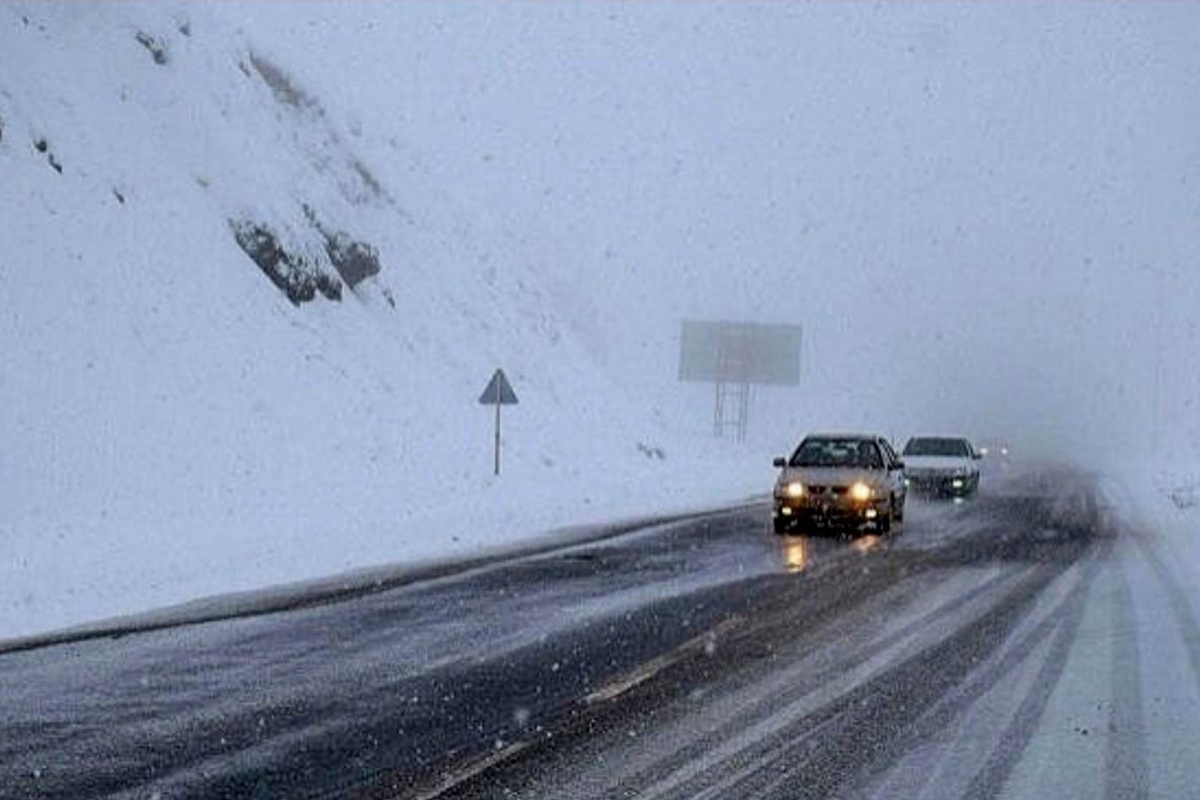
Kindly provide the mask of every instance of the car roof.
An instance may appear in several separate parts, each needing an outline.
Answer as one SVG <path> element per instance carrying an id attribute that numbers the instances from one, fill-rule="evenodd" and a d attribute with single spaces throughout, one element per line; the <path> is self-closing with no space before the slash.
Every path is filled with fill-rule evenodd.
<path id="1" fill-rule="evenodd" d="M 954 435 L 917 435 L 909 437 L 908 441 L 940 440 L 963 441 L 970 441 L 969 437 Z"/>
<path id="2" fill-rule="evenodd" d="M 815 433 L 804 436 L 804 440 L 815 439 L 843 439 L 873 441 L 886 438 L 881 435 L 873 434 L 851 433 Z"/>

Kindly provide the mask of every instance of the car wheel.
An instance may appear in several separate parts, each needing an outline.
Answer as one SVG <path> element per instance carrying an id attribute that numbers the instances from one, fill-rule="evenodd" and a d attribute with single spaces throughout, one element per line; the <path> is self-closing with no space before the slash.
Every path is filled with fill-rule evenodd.
<path id="1" fill-rule="evenodd" d="M 880 532 L 886 535 L 891 532 L 895 518 L 895 497 L 890 496 L 886 513 L 879 522 L 879 526 Z"/>
<path id="2" fill-rule="evenodd" d="M 789 527 L 787 521 L 780 518 L 773 518 L 773 529 L 775 534 L 782 535 L 788 533 Z"/>

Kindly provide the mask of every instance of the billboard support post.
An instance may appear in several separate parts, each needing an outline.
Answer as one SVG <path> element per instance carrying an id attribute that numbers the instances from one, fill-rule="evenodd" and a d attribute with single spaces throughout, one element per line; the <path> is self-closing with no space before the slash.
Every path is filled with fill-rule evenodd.
<path id="1" fill-rule="evenodd" d="M 801 326 L 730 322 L 709 322 L 685 320 L 682 324 L 680 351 L 679 380 L 689 382 L 710 382 L 714 384 L 714 435 L 719 438 L 725 434 L 726 428 L 732 427 L 736 441 L 745 442 L 752 385 L 771 385 L 794 386 L 799 384 L 801 333 Z"/>

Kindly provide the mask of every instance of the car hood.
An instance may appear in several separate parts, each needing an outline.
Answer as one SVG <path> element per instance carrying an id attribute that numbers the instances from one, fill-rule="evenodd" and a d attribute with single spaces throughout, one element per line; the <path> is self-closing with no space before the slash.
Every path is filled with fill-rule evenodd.
<path id="1" fill-rule="evenodd" d="M 858 468 L 800 467 L 786 467 L 780 475 L 778 483 L 782 484 L 794 481 L 798 481 L 807 485 L 830 486 L 849 486 L 860 481 L 870 484 L 877 484 L 885 479 L 887 473 L 882 470 L 873 470 Z"/>
<path id="2" fill-rule="evenodd" d="M 946 456 L 902 456 L 906 470 L 913 471 L 922 470 L 951 471 L 960 470 L 975 471 L 974 459 L 964 457 Z"/>

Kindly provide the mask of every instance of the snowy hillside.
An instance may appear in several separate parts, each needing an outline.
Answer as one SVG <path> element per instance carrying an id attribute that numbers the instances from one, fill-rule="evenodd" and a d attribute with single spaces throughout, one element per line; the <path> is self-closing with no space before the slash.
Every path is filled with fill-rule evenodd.
<path id="1" fill-rule="evenodd" d="M 292 75 L 287 55 L 231 26 L 220 5 L 4 3 L 0 8 L 0 341 L 5 343 L 0 402 L 0 639 L 209 594 L 322 575 L 357 566 L 468 551 L 559 525 L 743 494 L 767 480 L 762 458 L 712 474 L 719 445 L 689 445 L 691 430 L 648 408 L 596 359 L 589 302 L 521 252 L 515 235 L 455 201 L 453 187 L 438 186 L 402 140 L 373 146 Z M 511 377 L 521 403 L 504 414 L 504 476 L 491 477 L 492 415 L 475 400 L 498 365 Z M 664 447 L 667 460 L 645 455 Z"/>

